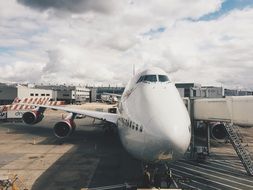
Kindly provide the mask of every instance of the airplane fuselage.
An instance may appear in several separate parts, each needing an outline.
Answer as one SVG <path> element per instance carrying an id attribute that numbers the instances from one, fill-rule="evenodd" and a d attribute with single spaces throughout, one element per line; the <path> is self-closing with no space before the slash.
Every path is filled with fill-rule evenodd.
<path id="1" fill-rule="evenodd" d="M 126 87 L 119 104 L 119 117 L 117 122 L 120 138 L 124 147 L 125 147 L 128 152 L 138 159 L 149 162 L 172 161 L 182 157 L 190 144 L 191 132 L 190 133 L 191 125 L 189 116 L 185 106 L 175 86 L 168 78 L 165 72 L 157 68 L 152 68 L 143 71 L 132 78 Z"/>

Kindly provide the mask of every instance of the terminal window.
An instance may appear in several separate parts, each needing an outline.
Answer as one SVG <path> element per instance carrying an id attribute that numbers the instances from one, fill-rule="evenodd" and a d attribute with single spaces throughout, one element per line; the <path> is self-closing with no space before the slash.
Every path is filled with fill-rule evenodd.
<path id="1" fill-rule="evenodd" d="M 30 96 L 34 96 L 34 94 L 32 93 L 30 93 Z"/>
<path id="2" fill-rule="evenodd" d="M 46 96 L 50 96 L 50 94 L 46 94 Z"/>
<path id="3" fill-rule="evenodd" d="M 45 94 L 41 94 L 41 96 L 45 96 Z"/>
<path id="4" fill-rule="evenodd" d="M 38 96 L 38 94 L 35 94 L 35 96 Z"/>

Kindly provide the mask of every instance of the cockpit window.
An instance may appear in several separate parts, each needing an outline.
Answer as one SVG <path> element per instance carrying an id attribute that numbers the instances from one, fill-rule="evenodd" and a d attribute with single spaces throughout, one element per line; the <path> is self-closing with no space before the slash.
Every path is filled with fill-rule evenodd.
<path id="1" fill-rule="evenodd" d="M 142 82 L 144 77 L 145 76 L 141 76 L 138 80 L 137 83 Z"/>
<path id="2" fill-rule="evenodd" d="M 157 80 L 157 79 L 156 75 L 145 75 L 143 79 L 143 81 L 156 82 Z"/>
<path id="3" fill-rule="evenodd" d="M 164 75 L 158 75 L 159 81 L 161 82 L 165 82 L 169 81 L 169 80 L 168 76 Z"/>
<path id="4" fill-rule="evenodd" d="M 155 75 L 144 75 L 142 76 L 141 76 L 137 82 L 137 83 L 142 82 L 148 81 L 149 82 L 156 82 L 157 80 L 157 76 Z"/>

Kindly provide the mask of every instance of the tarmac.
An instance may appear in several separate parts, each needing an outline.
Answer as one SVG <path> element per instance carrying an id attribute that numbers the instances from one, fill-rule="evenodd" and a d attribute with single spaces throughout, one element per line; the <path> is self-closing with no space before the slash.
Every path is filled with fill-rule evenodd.
<path id="1" fill-rule="evenodd" d="M 0 178 L 17 174 L 28 189 L 38 190 L 45 189 L 88 189 L 103 189 L 104 186 L 111 187 L 120 187 L 124 183 L 137 184 L 140 182 L 141 172 L 141 162 L 137 160 L 127 153 L 122 146 L 117 134 L 111 135 L 105 134 L 102 128 L 103 123 L 96 121 L 93 125 L 93 119 L 86 118 L 76 120 L 77 128 L 72 136 L 62 141 L 54 137 L 52 128 L 56 122 L 60 121 L 63 112 L 55 111 L 48 111 L 43 121 L 33 126 L 28 125 L 21 123 L 0 123 Z M 248 176 L 236 154 L 231 144 L 218 143 L 214 143 L 211 150 L 211 154 L 209 158 L 203 162 L 199 162 L 182 159 L 171 165 L 172 172 L 178 182 L 179 187 L 185 189 L 253 189 L 253 177 Z M 253 128 L 240 128 L 244 135 L 245 140 L 251 153 L 253 152 Z"/>

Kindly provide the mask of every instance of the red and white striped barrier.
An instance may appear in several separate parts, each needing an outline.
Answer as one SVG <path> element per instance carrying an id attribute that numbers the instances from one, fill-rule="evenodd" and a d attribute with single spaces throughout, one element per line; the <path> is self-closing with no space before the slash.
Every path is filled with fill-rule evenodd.
<path id="1" fill-rule="evenodd" d="M 0 112 L 8 111 L 8 110 L 12 111 L 23 110 L 27 110 L 35 108 L 33 107 L 35 106 L 24 105 L 20 105 L 23 104 L 32 104 L 45 105 L 49 105 L 58 106 L 66 104 L 63 102 L 65 101 L 50 101 L 50 98 L 26 98 L 22 99 L 16 98 L 11 105 L 5 105 L 1 107 L 0 108 Z"/>

